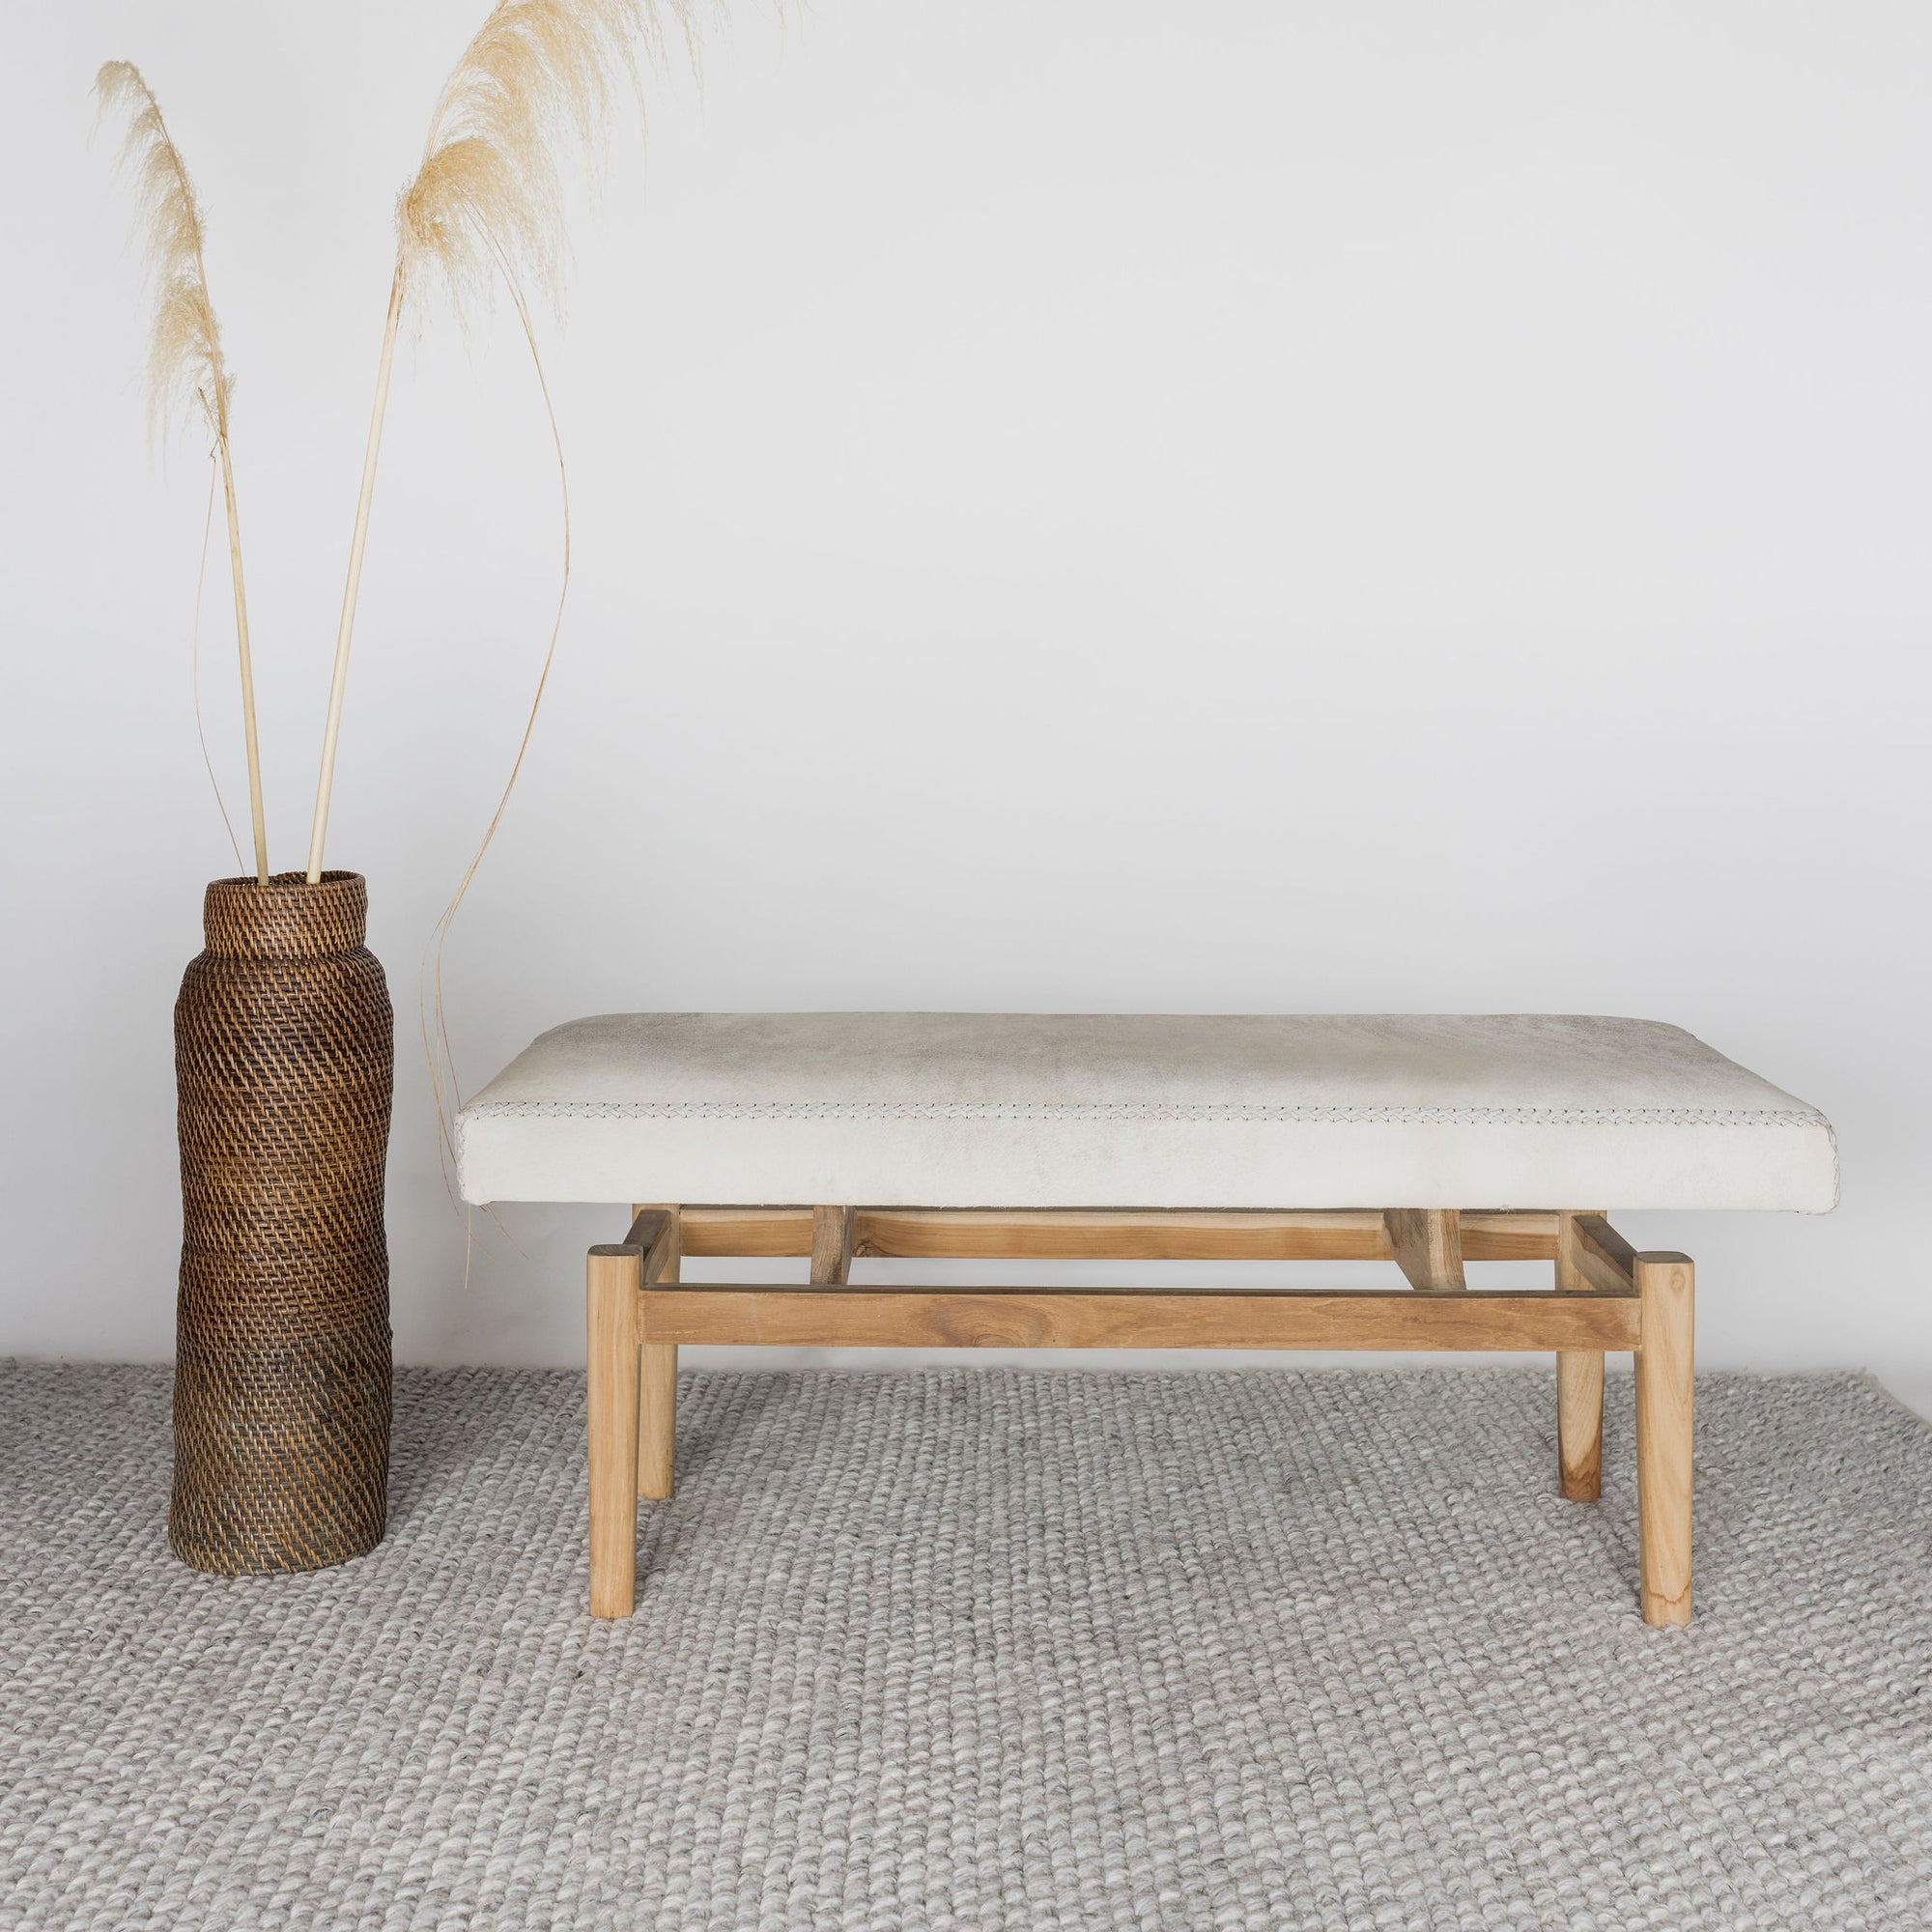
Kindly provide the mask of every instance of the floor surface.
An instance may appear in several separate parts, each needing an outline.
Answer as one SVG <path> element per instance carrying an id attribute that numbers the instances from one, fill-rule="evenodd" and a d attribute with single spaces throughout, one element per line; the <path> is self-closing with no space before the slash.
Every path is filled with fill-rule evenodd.
<path id="1" fill-rule="evenodd" d="M 1542 1370 L 1110 1375 L 971 1370 L 686 1378 L 677 1499 L 641 1510 L 639 1613 L 621 1625 L 584 1614 L 582 1378 L 540 1372 L 409 1372 L 400 1377 L 390 1535 L 371 1557 L 309 1577 L 224 1580 L 186 1571 L 167 1553 L 168 1375 L 156 1369 L 15 1368 L 0 1370 L 0 1917 L 5 1928 L 1768 1928 L 1895 1932 L 1932 1925 L 1932 1430 L 1862 1378 L 1699 1378 L 1697 1622 L 1654 1632 L 1637 1619 L 1628 1380 L 1612 1380 L 1605 1499 L 1588 1507 L 1555 1496 L 1552 1378 Z"/>

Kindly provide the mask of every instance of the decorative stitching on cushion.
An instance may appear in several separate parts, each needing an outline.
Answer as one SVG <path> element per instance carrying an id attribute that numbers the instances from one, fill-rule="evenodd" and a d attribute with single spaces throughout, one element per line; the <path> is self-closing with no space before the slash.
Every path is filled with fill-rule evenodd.
<path id="1" fill-rule="evenodd" d="M 826 1102 L 645 1101 L 618 1102 L 536 1100 L 485 1102 L 465 1109 L 458 1122 L 488 1118 L 559 1118 L 592 1120 L 952 1120 L 1075 1121 L 1245 1123 L 1580 1125 L 1820 1126 L 1825 1119 L 1813 1110 L 1628 1108 L 1366 1107 L 1220 1103 L 1152 1103 Z"/>

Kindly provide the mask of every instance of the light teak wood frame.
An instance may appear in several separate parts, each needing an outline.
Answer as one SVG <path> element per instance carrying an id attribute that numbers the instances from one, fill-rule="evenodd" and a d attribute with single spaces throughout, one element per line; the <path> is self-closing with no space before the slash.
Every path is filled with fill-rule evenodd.
<path id="1" fill-rule="evenodd" d="M 791 1208 L 638 1206 L 627 1240 L 590 1249 L 587 1277 L 591 1614 L 620 1619 L 635 1608 L 637 1498 L 668 1498 L 673 1488 L 677 1350 L 682 1344 L 876 1347 L 1095 1347 L 1552 1351 L 1558 1359 L 1558 1484 L 1565 1498 L 1592 1502 L 1600 1493 L 1605 1352 L 1630 1350 L 1634 1358 L 1641 1612 L 1650 1625 L 1686 1625 L 1690 1615 L 1693 1268 L 1681 1253 L 1635 1253 L 1598 1212 L 1017 1210 L 872 1208 L 838 1205 Z M 1395 1261 L 1411 1286 L 1394 1291 L 853 1287 L 849 1273 L 853 1257 Z M 681 1281 L 683 1256 L 810 1257 L 810 1285 L 795 1287 Z M 1554 1291 L 1468 1291 L 1463 1261 L 1551 1262 Z"/>

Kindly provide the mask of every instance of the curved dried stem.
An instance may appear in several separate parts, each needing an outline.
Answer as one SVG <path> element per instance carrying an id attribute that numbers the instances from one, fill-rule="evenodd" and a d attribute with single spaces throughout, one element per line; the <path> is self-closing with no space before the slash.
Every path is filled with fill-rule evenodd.
<path id="1" fill-rule="evenodd" d="M 485 229 L 481 231 L 517 313 L 532 360 L 551 434 L 557 469 L 561 525 L 561 559 L 557 597 L 545 655 L 513 762 L 481 840 L 431 932 L 419 971 L 418 1005 L 438 1126 L 440 1166 L 452 1201 L 461 1205 L 455 1183 L 454 1120 L 462 1104 L 453 1050 L 449 1036 L 443 980 L 443 955 L 454 921 L 503 817 L 526 756 L 556 652 L 569 588 L 572 561 L 570 489 L 566 459 L 556 413 L 527 301 L 508 257 Z M 486 1210 L 506 1238 L 510 1238 L 493 1210 Z"/>

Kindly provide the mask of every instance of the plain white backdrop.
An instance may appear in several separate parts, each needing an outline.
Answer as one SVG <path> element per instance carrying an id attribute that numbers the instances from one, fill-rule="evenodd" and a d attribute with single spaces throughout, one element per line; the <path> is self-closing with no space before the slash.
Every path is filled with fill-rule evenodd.
<path id="1" fill-rule="evenodd" d="M 449 951 L 451 1019 L 470 1085 L 560 1018 L 624 1007 L 1603 1011 L 1675 1020 L 1833 1115 L 1845 1196 L 1831 1218 L 1630 1217 L 1634 1238 L 1697 1256 L 1704 1364 L 1867 1367 L 1932 1406 L 1932 1314 L 1923 1278 L 1927 1116 L 1927 529 L 1932 508 L 1932 15 L 1919 4 L 1288 5 L 1253 0 L 820 0 L 783 15 L 755 0 L 710 39 L 702 87 L 674 66 L 577 238 L 569 318 L 542 330 L 572 465 L 577 568 L 559 662 L 522 787 Z M 210 205 L 212 278 L 238 381 L 236 433 L 276 864 L 301 863 L 340 582 L 388 273 L 391 203 L 482 0 L 350 0 L 309 11 L 214 0 L 80 0 L 18 13 L 0 77 L 4 255 L 7 1037 L 0 1352 L 146 1360 L 170 1354 L 178 1230 L 169 1013 L 208 877 L 234 869 L 195 746 L 187 649 L 207 464 L 191 444 L 151 463 L 144 442 L 137 277 L 107 142 L 89 148 L 91 73 L 110 55 L 144 67 Z M 581 1362 L 582 1252 L 612 1212 L 508 1209 L 519 1245 L 472 1267 L 441 1184 L 414 1015 L 417 958 L 513 755 L 556 590 L 556 483 L 526 351 L 504 316 L 469 345 L 438 317 L 399 364 L 364 588 L 328 856 L 367 874 L 400 1037 L 390 1215 L 399 1357 L 427 1362 Z M 219 558 L 203 629 L 207 724 L 233 812 L 246 810 Z"/>

